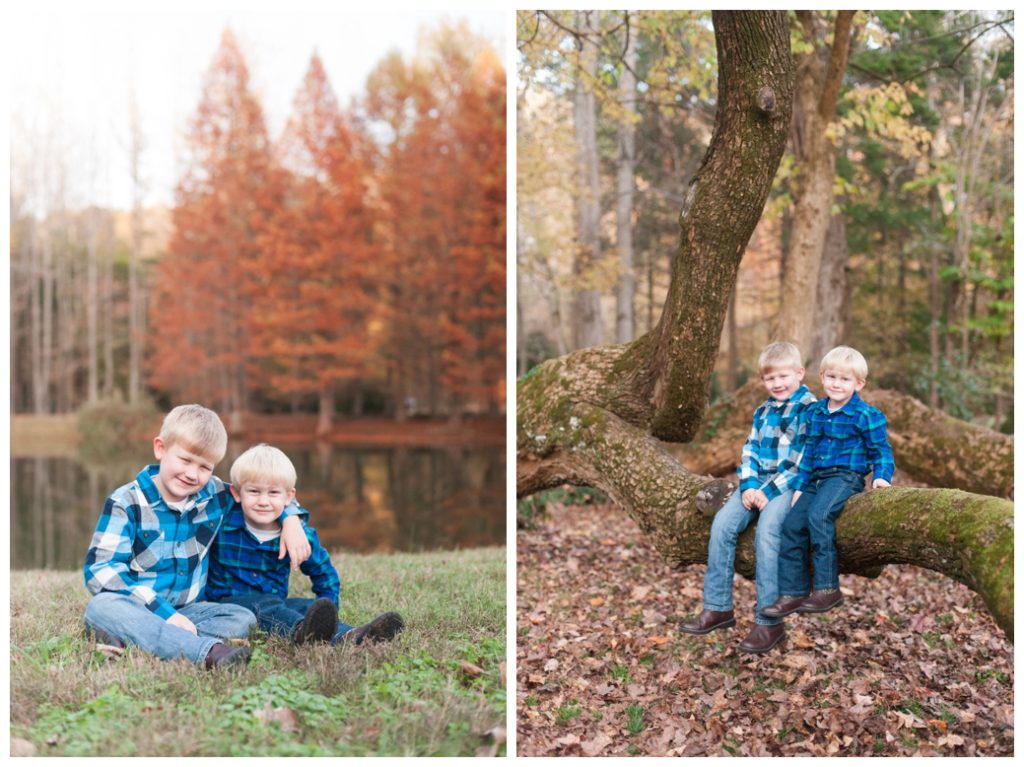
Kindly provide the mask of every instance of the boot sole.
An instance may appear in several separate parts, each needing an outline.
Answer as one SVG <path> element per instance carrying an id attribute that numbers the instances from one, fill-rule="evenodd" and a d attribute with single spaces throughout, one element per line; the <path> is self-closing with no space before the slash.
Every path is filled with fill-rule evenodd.
<path id="1" fill-rule="evenodd" d="M 295 644 L 303 644 L 311 642 L 325 642 L 332 638 L 337 626 L 337 614 L 335 606 L 330 600 L 323 599 L 315 601 L 303 621 L 302 631 L 297 632 L 293 640 Z"/>
<path id="2" fill-rule="evenodd" d="M 697 630 L 687 629 L 680 626 L 678 630 L 693 635 L 706 635 L 716 630 L 734 627 L 736 624 L 735 618 L 718 624 L 704 630 Z"/>
<path id="3" fill-rule="evenodd" d="M 818 614 L 827 612 L 843 604 L 844 600 L 841 598 L 834 603 L 825 607 L 819 608 L 800 607 L 795 611 L 801 613 Z"/>
<path id="4" fill-rule="evenodd" d="M 761 648 L 755 648 L 745 647 L 741 644 L 738 648 L 741 652 L 752 654 L 761 654 L 766 653 L 782 642 L 786 636 L 784 632 L 773 642 L 769 645 Z"/>

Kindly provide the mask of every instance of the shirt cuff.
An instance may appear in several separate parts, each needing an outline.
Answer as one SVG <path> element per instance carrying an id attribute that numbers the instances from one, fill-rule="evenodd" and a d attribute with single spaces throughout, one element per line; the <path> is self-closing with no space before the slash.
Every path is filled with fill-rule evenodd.
<path id="1" fill-rule="evenodd" d="M 749 477 L 742 480 L 739 487 L 741 493 L 747 490 L 753 489 L 754 490 L 760 489 L 760 482 L 755 477 Z"/>

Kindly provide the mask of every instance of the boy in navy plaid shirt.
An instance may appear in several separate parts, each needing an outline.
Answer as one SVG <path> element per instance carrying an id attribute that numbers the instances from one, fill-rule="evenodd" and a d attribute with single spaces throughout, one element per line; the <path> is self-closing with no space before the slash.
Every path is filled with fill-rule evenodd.
<path id="1" fill-rule="evenodd" d="M 290 638 L 295 643 L 325 641 L 357 644 L 391 639 L 404 628 L 403 620 L 396 612 L 384 613 L 356 629 L 338 620 L 340 579 L 328 553 L 322 546 L 314 529 L 303 524 L 312 553 L 299 569 L 310 578 L 316 599 L 289 597 L 289 562 L 277 556 L 281 509 L 294 500 L 297 475 L 293 464 L 281 450 L 262 443 L 249 449 L 237 458 L 231 468 L 231 492 L 239 504 L 228 516 L 223 530 L 214 543 L 205 598 L 215 602 L 238 605 L 254 611 L 260 628 L 269 633 Z"/>
<path id="2" fill-rule="evenodd" d="M 805 373 L 799 349 L 791 343 L 779 342 L 768 345 L 759 356 L 758 368 L 762 383 L 770 396 L 753 414 L 751 431 L 743 447 L 739 469 L 740 487 L 717 513 L 712 525 L 704 587 L 703 611 L 695 618 L 680 625 L 680 629 L 687 633 L 702 635 L 735 625 L 732 594 L 736 545 L 739 534 L 755 522 L 756 586 L 755 627 L 739 646 L 741 652 L 766 653 L 784 637 L 784 627 L 780 619 L 763 617 L 760 610 L 776 600 L 779 594 L 777 556 L 781 524 L 790 506 L 792 487 L 803 446 L 803 414 L 816 398 L 801 382 Z"/>
<path id="3" fill-rule="evenodd" d="M 207 554 L 233 501 L 226 484 L 211 473 L 226 451 L 227 434 L 216 413 L 198 405 L 185 405 L 174 408 L 164 419 L 159 435 L 153 440 L 154 454 L 159 463 L 142 469 L 134 481 L 114 491 L 106 501 L 84 562 L 85 585 L 93 595 L 85 610 L 85 626 L 102 641 L 121 648 L 128 643 L 164 659 L 183 657 L 209 668 L 247 663 L 251 651 L 246 647 L 231 647 L 221 640 L 246 637 L 256 621 L 252 613 L 242 607 L 201 602 L 208 566 Z M 309 546 L 300 523 L 293 515 L 303 512 L 293 505 L 277 510 L 283 521 L 279 558 L 289 552 L 296 565 L 309 555 Z"/>
<path id="4" fill-rule="evenodd" d="M 795 491 L 793 505 L 783 524 L 779 563 L 779 600 L 761 612 L 766 617 L 781 618 L 792 613 L 823 613 L 842 603 L 838 577 L 838 555 L 835 543 L 835 523 L 849 497 L 863 490 L 867 473 L 873 473 L 872 488 L 889 487 L 895 468 L 886 428 L 886 419 L 879 410 L 861 400 L 858 394 L 865 384 L 868 370 L 864 356 L 850 347 L 840 346 L 830 351 L 821 361 L 820 374 L 827 397 L 820 400 L 807 411 L 807 438 L 798 476 L 794 483 Z M 808 596 L 808 541 L 813 569 L 813 590 Z"/>

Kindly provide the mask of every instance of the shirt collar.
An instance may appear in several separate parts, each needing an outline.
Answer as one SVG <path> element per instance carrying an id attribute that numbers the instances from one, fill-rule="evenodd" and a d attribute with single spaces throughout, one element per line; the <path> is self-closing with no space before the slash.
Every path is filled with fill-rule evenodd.
<path id="1" fill-rule="evenodd" d="M 138 473 L 136 480 L 141 492 L 148 503 L 152 506 L 159 504 L 167 505 L 165 500 L 156 484 L 155 479 L 159 473 L 159 464 L 153 464 L 145 467 Z M 213 497 L 214 493 L 214 483 L 212 477 L 204 487 L 189 497 L 191 506 L 201 503 Z"/>
<path id="2" fill-rule="evenodd" d="M 244 529 L 244 516 L 240 503 L 234 502 L 223 524 L 224 531 L 231 530 Z"/>

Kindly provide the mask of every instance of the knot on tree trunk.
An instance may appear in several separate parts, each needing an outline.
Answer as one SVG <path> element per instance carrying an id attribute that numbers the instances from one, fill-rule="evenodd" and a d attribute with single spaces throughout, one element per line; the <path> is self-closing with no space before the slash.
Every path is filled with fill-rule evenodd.
<path id="1" fill-rule="evenodd" d="M 759 110 L 767 116 L 771 116 L 775 113 L 777 106 L 777 101 L 775 93 L 772 87 L 764 86 L 758 90 L 756 97 L 756 103 Z"/>
<path id="2" fill-rule="evenodd" d="M 713 518 L 722 507 L 735 490 L 735 485 L 724 479 L 716 479 L 701 489 L 696 496 L 696 507 L 708 519 Z"/>

